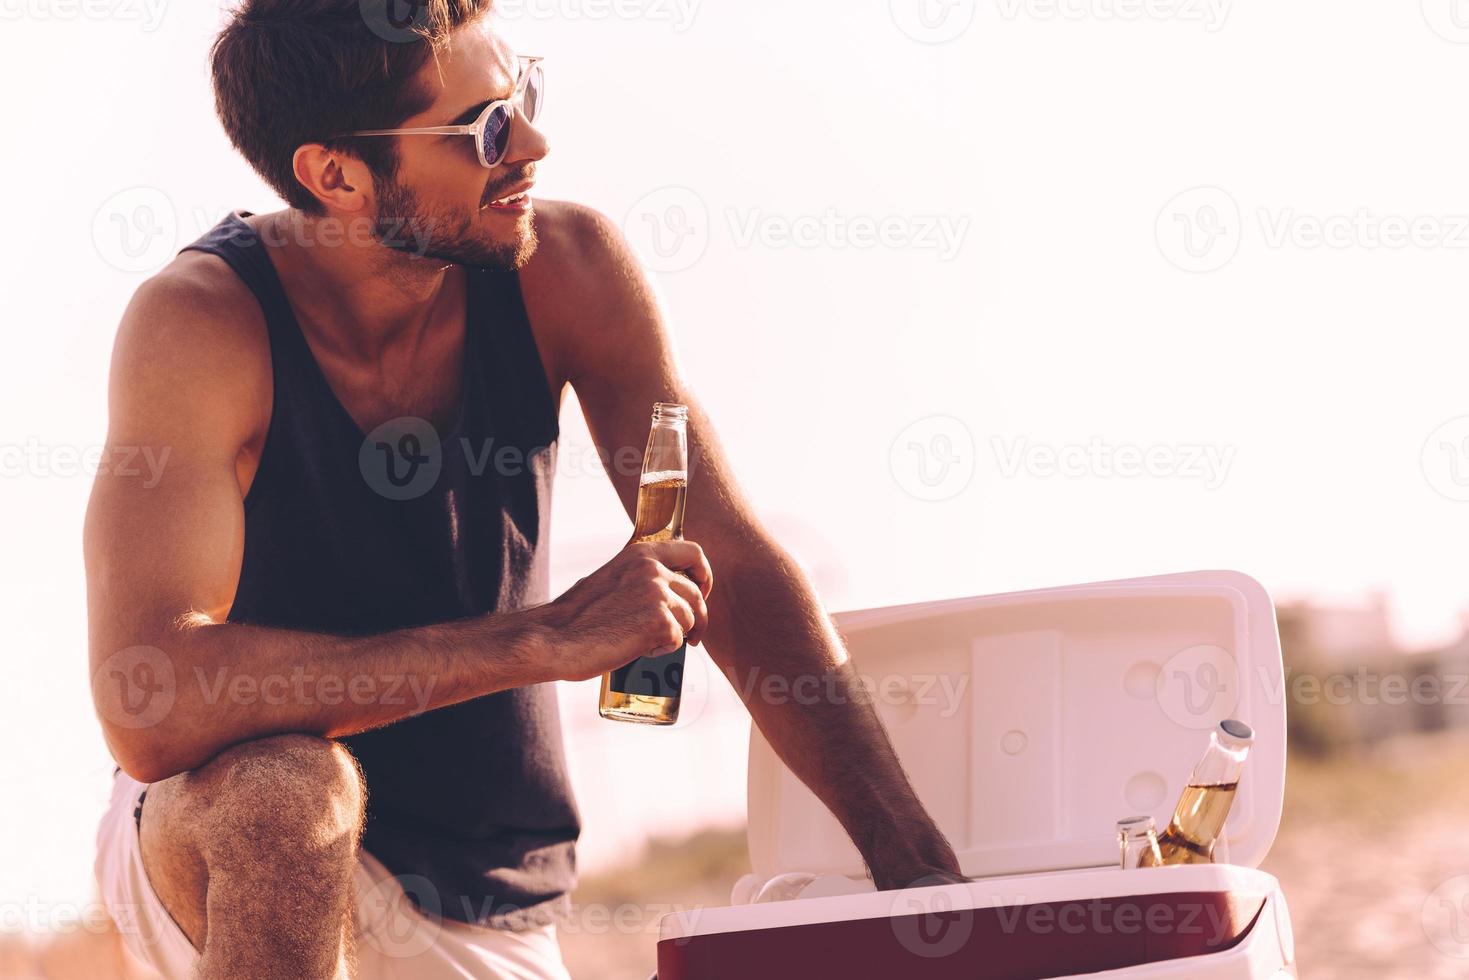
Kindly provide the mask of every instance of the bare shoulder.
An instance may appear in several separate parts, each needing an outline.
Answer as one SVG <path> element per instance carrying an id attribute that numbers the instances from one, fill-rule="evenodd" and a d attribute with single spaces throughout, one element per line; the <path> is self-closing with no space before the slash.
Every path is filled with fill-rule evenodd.
<path id="1" fill-rule="evenodd" d="M 534 255 L 521 272 L 522 285 L 538 341 L 550 345 L 566 380 L 575 380 L 584 365 L 604 365 L 619 350 L 662 331 L 656 300 L 638 261 L 617 224 L 593 208 L 569 202 L 537 200 L 535 226 L 539 244 Z"/>
<path id="2" fill-rule="evenodd" d="M 205 253 L 184 252 L 136 290 L 124 314 L 114 344 L 110 400 L 115 423 L 119 415 L 136 420 L 157 420 L 157 415 L 187 409 L 194 421 L 223 426 L 243 440 L 268 421 L 271 381 L 269 344 L 262 311 L 252 293 L 222 259 Z"/>
<path id="3" fill-rule="evenodd" d="M 571 202 L 538 200 L 536 204 L 535 225 L 539 246 L 527 269 L 538 265 L 542 269 L 555 268 L 558 274 L 584 273 L 594 277 L 630 262 L 635 269 L 636 263 L 618 226 L 607 216 L 588 206 Z"/>
<path id="4" fill-rule="evenodd" d="M 207 361 L 216 350 L 235 357 L 261 348 L 268 354 L 263 314 L 252 293 L 222 259 L 202 252 L 184 252 L 136 290 L 124 315 L 117 341 L 119 349 L 174 360 L 181 358 Z"/>

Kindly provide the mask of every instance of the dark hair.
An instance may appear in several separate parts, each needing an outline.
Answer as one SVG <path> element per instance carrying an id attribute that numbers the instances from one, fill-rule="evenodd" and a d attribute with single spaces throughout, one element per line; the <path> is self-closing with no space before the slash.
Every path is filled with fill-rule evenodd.
<path id="1" fill-rule="evenodd" d="M 342 138 L 340 134 L 362 129 L 393 127 L 426 108 L 431 98 L 413 80 L 452 31 L 489 11 L 492 0 L 242 0 L 213 44 L 211 62 L 216 110 L 232 143 L 264 179 L 291 206 L 314 215 L 324 213 L 319 201 L 293 176 L 293 155 L 302 144 L 317 142 L 352 154 L 366 164 L 377 180 L 392 179 L 398 164 L 394 139 Z"/>

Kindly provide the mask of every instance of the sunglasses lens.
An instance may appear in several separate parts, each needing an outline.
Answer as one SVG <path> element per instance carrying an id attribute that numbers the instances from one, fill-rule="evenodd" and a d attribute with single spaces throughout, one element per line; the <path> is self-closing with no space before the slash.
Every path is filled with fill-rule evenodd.
<path id="1" fill-rule="evenodd" d="M 544 100 L 544 73 L 542 67 L 538 64 L 531 67 L 526 81 L 522 105 L 522 110 L 528 121 L 534 122 L 539 114 Z"/>
<path id="2" fill-rule="evenodd" d="M 483 149 L 486 162 L 491 165 L 499 163 L 506 151 L 510 133 L 510 112 L 508 107 L 502 105 L 496 107 L 485 121 L 483 140 Z"/>

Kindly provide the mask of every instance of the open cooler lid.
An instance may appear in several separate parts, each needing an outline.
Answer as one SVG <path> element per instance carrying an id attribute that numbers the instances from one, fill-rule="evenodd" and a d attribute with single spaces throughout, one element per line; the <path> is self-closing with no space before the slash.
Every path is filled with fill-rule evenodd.
<path id="1" fill-rule="evenodd" d="M 859 673 L 872 682 L 877 710 L 919 795 L 956 850 L 965 874 L 980 877 L 1111 866 L 1116 862 L 1115 822 L 1126 815 L 1151 814 L 1162 830 L 1215 725 L 1236 717 L 1254 726 L 1256 738 L 1225 831 L 1229 863 L 1257 868 L 1274 841 L 1283 802 L 1286 739 L 1282 662 L 1273 604 L 1261 584 L 1237 571 L 1204 571 L 838 613 L 834 618 Z M 748 840 L 754 875 L 763 881 L 788 872 L 864 876 L 861 856 L 827 808 L 779 761 L 757 728 L 752 727 L 748 792 Z"/>

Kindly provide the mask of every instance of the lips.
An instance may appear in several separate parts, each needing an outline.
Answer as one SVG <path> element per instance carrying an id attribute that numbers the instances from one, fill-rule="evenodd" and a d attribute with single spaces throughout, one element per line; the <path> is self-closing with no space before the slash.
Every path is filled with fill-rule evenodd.
<path id="1" fill-rule="evenodd" d="M 535 184 L 530 181 L 526 181 L 508 188 L 505 193 L 493 200 L 484 207 L 488 210 L 507 211 L 519 211 L 526 210 L 530 207 L 531 199 L 529 193 Z"/>

